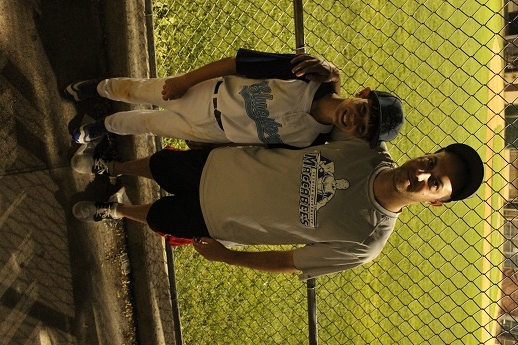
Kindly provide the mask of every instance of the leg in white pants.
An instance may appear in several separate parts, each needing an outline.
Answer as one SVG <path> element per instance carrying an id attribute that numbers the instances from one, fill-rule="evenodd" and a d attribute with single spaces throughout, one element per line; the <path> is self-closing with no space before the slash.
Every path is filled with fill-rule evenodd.
<path id="1" fill-rule="evenodd" d="M 155 105 L 167 109 L 171 105 L 171 101 L 164 101 L 161 94 L 165 81 L 169 78 L 150 78 L 146 79 L 142 78 L 112 78 L 101 81 L 96 88 L 100 96 L 114 100 L 134 104 L 146 104 Z"/>
<path id="2" fill-rule="evenodd" d="M 163 101 L 161 93 L 165 78 L 144 79 L 126 78 L 113 78 L 102 81 L 97 88 L 100 95 L 113 100 L 136 104 L 154 104 L 166 110 L 135 110 L 117 113 L 107 117 L 104 122 L 108 131 L 118 134 L 127 135 L 137 135 L 142 134 L 155 135 L 204 142 L 225 143 L 229 142 L 214 118 L 212 101 L 216 80 L 209 80 L 201 83 L 188 90 L 186 94 L 179 99 L 170 101 Z"/>

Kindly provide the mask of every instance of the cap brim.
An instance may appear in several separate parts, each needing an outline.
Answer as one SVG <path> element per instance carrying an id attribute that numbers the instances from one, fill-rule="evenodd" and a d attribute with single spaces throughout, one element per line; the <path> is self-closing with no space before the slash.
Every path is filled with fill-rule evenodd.
<path id="1" fill-rule="evenodd" d="M 381 130 L 381 116 L 382 118 L 380 102 L 378 95 L 374 92 L 371 91 L 369 95 L 370 100 L 374 103 L 374 107 L 372 104 L 370 107 L 370 117 L 371 129 L 369 133 L 371 137 L 369 140 L 369 145 L 371 149 L 377 146 L 379 142 L 379 138 Z M 373 114 L 377 116 L 373 119 Z"/>

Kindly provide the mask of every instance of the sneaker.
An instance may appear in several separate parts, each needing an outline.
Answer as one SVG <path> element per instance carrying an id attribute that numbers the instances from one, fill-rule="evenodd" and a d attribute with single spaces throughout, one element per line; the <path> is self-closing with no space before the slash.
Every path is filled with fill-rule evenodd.
<path id="1" fill-rule="evenodd" d="M 89 222 L 98 222 L 107 220 L 112 219 L 121 219 L 121 217 L 115 216 L 115 212 L 116 208 L 119 203 L 115 202 L 100 202 L 80 201 L 75 204 L 72 209 L 73 215 L 78 219 L 82 221 Z"/>
<path id="2" fill-rule="evenodd" d="M 91 142 L 86 144 L 82 144 L 79 148 L 74 154 L 71 159 L 71 166 L 73 170 L 79 173 L 84 174 L 90 174 L 92 171 L 92 167 L 94 163 L 95 142 Z"/>
<path id="3" fill-rule="evenodd" d="M 117 176 L 113 174 L 114 164 L 116 162 L 100 158 L 96 158 L 93 160 L 93 164 L 91 167 L 91 172 L 95 174 L 102 175 L 115 176 Z"/>
<path id="4" fill-rule="evenodd" d="M 81 101 L 95 96 L 99 96 L 97 89 L 97 85 L 104 79 L 90 79 L 92 80 L 87 80 L 73 83 L 67 86 L 63 94 L 65 99 L 73 101 Z"/>
<path id="5" fill-rule="evenodd" d="M 95 158 L 90 154 L 75 154 L 71 160 L 71 166 L 74 171 L 81 174 L 92 174 L 105 175 L 114 177 L 119 176 L 112 174 L 115 161 L 110 161 L 103 158 Z"/>
<path id="6" fill-rule="evenodd" d="M 103 120 L 83 125 L 76 129 L 72 134 L 73 140 L 78 143 L 83 144 L 94 141 L 108 134 L 108 132 L 105 126 Z"/>

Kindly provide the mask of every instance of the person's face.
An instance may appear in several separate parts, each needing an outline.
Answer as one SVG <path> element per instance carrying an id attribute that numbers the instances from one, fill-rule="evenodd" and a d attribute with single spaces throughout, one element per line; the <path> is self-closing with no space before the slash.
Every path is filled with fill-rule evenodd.
<path id="1" fill-rule="evenodd" d="M 393 186 L 396 192 L 409 203 L 426 202 L 432 205 L 440 206 L 445 201 L 449 200 L 452 192 L 452 185 L 463 184 L 463 168 L 458 166 L 458 159 L 454 154 L 446 152 L 440 152 L 438 153 L 430 154 L 410 160 L 394 170 L 392 178 Z"/>
<path id="2" fill-rule="evenodd" d="M 369 127 L 370 109 L 367 96 L 370 92 L 370 88 L 366 88 L 356 95 L 356 97 L 343 100 L 336 109 L 333 118 L 333 125 L 345 132 L 356 137 L 367 140 L 368 139 Z"/>

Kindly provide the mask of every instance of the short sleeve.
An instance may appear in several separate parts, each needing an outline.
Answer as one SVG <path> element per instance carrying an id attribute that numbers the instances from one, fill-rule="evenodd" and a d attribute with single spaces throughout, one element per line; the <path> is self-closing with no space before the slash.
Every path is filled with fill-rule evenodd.
<path id="1" fill-rule="evenodd" d="M 291 61 L 295 56 L 295 54 L 286 54 L 262 52 L 242 48 L 238 50 L 236 57 L 236 68 L 237 74 L 246 76 L 246 77 L 254 79 L 280 79 L 287 80 L 292 79 L 307 80 L 304 78 L 297 78 L 291 71 L 293 67 Z"/>
<path id="2" fill-rule="evenodd" d="M 261 52 L 242 48 L 238 50 L 236 57 L 236 70 L 237 74 L 253 79 L 275 79 L 290 80 L 294 79 L 301 80 L 305 82 L 310 82 L 305 76 L 299 77 L 295 76 L 291 71 L 294 66 L 291 61 L 297 54 L 288 54 Z M 335 93 L 332 83 L 327 82 L 320 85 L 314 97 L 315 100 L 319 99 L 328 94 Z"/>
<path id="3" fill-rule="evenodd" d="M 299 280 L 304 280 L 332 273 L 340 272 L 369 262 L 379 255 L 385 242 L 384 241 L 371 245 L 367 245 L 360 243 L 353 242 L 325 243 L 318 243 L 306 245 L 305 247 L 295 249 L 294 254 L 294 259 L 295 267 L 303 273 L 299 275 Z"/>

